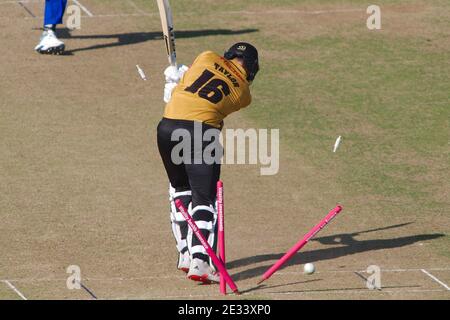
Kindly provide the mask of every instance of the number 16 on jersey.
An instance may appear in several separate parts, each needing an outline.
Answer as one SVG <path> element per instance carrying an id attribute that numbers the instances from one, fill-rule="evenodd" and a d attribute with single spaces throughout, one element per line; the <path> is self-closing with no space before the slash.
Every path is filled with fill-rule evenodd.
<path id="1" fill-rule="evenodd" d="M 173 20 L 170 5 L 168 0 L 157 0 L 157 2 L 161 19 L 162 27 L 163 31 L 163 35 L 167 51 L 169 61 L 170 65 L 175 66 L 177 65 L 176 61 L 176 57 L 175 40 L 173 28 Z"/>

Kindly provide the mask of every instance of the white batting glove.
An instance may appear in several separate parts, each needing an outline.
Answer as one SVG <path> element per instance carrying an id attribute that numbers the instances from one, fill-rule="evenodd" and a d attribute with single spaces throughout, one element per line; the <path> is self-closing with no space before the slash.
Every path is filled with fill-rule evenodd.
<path id="1" fill-rule="evenodd" d="M 186 71 L 190 68 L 189 67 L 185 65 L 181 65 L 180 67 L 179 65 L 178 72 L 179 78 L 181 79 Z"/>
<path id="2" fill-rule="evenodd" d="M 166 83 L 164 89 L 164 100 L 167 104 L 169 102 L 171 98 L 172 92 L 185 73 L 185 72 L 190 68 L 185 65 L 181 65 L 177 67 L 173 66 L 171 66 L 167 67 L 164 72 L 165 78 Z"/>
<path id="3" fill-rule="evenodd" d="M 166 82 L 173 82 L 178 83 L 184 74 L 188 69 L 189 68 L 185 65 L 182 65 L 178 67 L 172 66 L 167 67 L 164 72 Z"/>
<path id="4" fill-rule="evenodd" d="M 165 70 L 164 72 L 165 80 L 167 83 L 172 82 L 178 82 L 178 68 L 175 66 L 168 66 Z"/>
<path id="5" fill-rule="evenodd" d="M 169 102 L 171 98 L 172 92 L 177 85 L 177 83 L 173 82 L 168 82 L 165 84 L 164 91 L 164 102 L 168 103 Z"/>

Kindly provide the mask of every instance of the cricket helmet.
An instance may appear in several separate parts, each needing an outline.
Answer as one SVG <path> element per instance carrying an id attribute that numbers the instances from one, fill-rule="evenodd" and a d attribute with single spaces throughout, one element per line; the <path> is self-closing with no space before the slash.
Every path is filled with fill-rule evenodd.
<path id="1" fill-rule="evenodd" d="M 244 67 L 247 72 L 247 80 L 252 82 L 256 75 L 259 70 L 258 56 L 258 52 L 256 48 L 252 45 L 248 43 L 244 42 L 238 42 L 232 46 L 224 53 L 224 57 L 228 60 L 234 59 L 235 57 L 242 58 L 244 63 Z"/>

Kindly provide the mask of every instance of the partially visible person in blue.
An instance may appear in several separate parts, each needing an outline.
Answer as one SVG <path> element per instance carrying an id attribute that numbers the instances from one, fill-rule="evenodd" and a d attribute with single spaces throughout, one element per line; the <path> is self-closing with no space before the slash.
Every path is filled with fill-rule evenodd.
<path id="1" fill-rule="evenodd" d="M 56 37 L 56 26 L 63 23 L 63 16 L 66 8 L 67 0 L 45 0 L 44 30 L 39 43 L 35 48 L 38 53 L 45 54 L 60 54 L 64 53 L 65 47 L 64 43 Z"/>

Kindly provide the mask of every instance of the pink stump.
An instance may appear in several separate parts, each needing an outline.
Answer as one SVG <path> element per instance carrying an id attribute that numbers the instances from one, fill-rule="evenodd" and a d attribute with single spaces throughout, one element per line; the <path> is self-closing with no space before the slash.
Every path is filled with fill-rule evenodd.
<path id="1" fill-rule="evenodd" d="M 234 282 L 228 273 L 225 267 L 215 253 L 209 244 L 206 240 L 198 227 L 195 222 L 189 214 L 180 199 L 176 199 L 175 204 L 179 211 L 180 211 L 190 227 L 205 249 L 215 265 L 217 266 L 221 275 L 223 275 L 224 279 L 234 293 L 239 294 L 238 289 Z"/>
<path id="2" fill-rule="evenodd" d="M 225 244 L 224 221 L 224 202 L 223 195 L 224 197 L 223 188 L 223 182 L 219 180 L 217 183 L 217 196 L 216 194 L 217 199 L 218 221 L 218 240 L 219 258 L 225 266 L 226 261 L 225 254 Z M 224 278 L 221 273 L 220 278 L 220 291 L 223 295 L 227 293 L 226 282 Z"/>
<path id="3" fill-rule="evenodd" d="M 269 269 L 265 272 L 261 280 L 257 283 L 259 284 L 271 277 L 273 273 L 280 269 L 281 266 L 285 263 L 298 251 L 312 238 L 322 229 L 335 217 L 341 212 L 342 208 L 339 204 L 332 210 L 328 213 L 326 217 L 322 220 L 312 229 L 300 240 L 281 258 Z"/>

